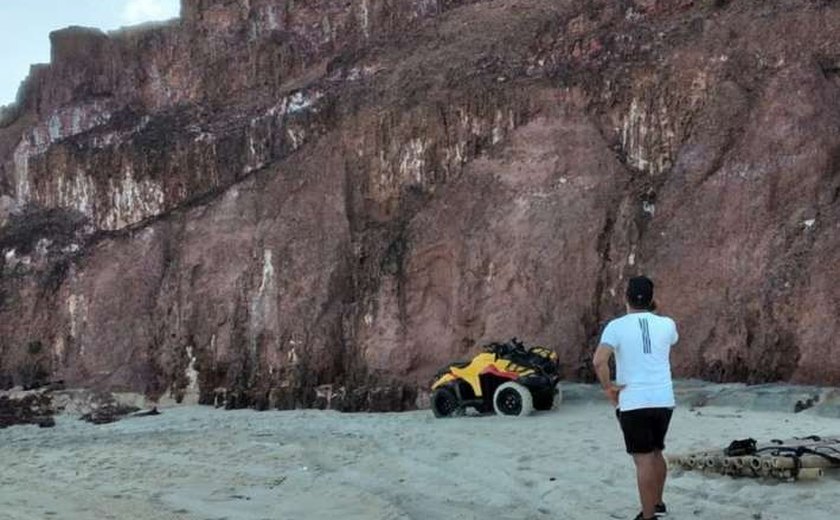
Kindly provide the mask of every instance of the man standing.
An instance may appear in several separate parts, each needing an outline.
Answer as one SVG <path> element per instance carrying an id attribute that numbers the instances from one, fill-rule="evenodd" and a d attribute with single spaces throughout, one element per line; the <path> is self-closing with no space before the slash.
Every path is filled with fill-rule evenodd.
<path id="1" fill-rule="evenodd" d="M 638 487 L 642 508 L 635 520 L 651 520 L 667 513 L 662 499 L 667 470 L 662 452 L 665 446 L 664 441 L 675 404 L 670 367 L 670 349 L 678 341 L 677 324 L 670 318 L 654 314 L 653 283 L 648 277 L 640 276 L 629 279 L 627 287 L 627 314 L 608 323 L 602 335 L 593 360 L 597 376 L 608 399 L 615 406 L 628 453 L 632 455 L 636 468 Z M 616 355 L 616 383 L 610 380 L 609 358 Z"/>

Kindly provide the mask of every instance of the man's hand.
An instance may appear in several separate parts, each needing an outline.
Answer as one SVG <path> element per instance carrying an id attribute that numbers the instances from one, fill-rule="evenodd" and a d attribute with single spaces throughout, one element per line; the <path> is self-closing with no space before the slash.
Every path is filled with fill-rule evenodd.
<path id="1" fill-rule="evenodd" d="M 618 406 L 619 393 L 624 389 L 624 385 L 617 385 L 613 383 L 609 383 L 603 390 L 605 395 L 612 405 L 616 407 Z"/>
<path id="2" fill-rule="evenodd" d="M 601 343 L 598 347 L 594 355 L 593 362 L 596 374 L 603 387 L 605 395 L 614 406 L 618 406 L 618 398 L 620 391 L 625 387 L 622 385 L 617 385 L 611 381 L 610 374 L 609 361 L 613 354 L 613 349 L 610 345 Z"/>

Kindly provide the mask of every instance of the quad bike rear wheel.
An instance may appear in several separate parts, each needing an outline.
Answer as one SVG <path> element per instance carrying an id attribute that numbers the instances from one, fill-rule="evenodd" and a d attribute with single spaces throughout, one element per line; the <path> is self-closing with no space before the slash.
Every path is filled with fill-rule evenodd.
<path id="1" fill-rule="evenodd" d="M 496 390 L 493 397 L 493 403 L 494 409 L 498 415 L 517 416 L 522 416 L 529 415 L 533 410 L 533 399 L 530 391 L 524 386 L 513 381 L 509 381 L 499 386 Z"/>
<path id="2" fill-rule="evenodd" d="M 562 401 L 562 393 L 559 385 L 555 386 L 555 387 L 533 393 L 533 403 L 535 410 L 542 411 L 546 411 L 556 409 Z"/>
<path id="3" fill-rule="evenodd" d="M 463 411 L 457 396 L 453 390 L 447 386 L 443 386 L 434 391 L 431 398 L 431 406 L 435 417 L 441 418 L 461 415 Z"/>

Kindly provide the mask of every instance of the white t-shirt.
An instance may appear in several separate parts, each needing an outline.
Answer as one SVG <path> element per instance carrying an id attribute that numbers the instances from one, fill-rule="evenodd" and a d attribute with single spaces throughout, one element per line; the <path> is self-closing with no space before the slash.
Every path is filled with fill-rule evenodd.
<path id="1" fill-rule="evenodd" d="M 675 407 L 669 355 L 671 347 L 678 342 L 678 334 L 675 322 L 670 318 L 656 315 L 650 312 L 634 312 L 610 321 L 603 332 L 600 343 L 612 347 L 616 358 L 616 383 L 625 387 L 619 394 L 619 409 L 625 411 L 644 408 L 667 407 Z"/>

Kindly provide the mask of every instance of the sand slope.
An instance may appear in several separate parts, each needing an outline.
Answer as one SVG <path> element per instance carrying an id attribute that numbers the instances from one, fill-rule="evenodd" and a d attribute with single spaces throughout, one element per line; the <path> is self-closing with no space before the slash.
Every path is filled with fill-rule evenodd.
<path id="1" fill-rule="evenodd" d="M 367 520 L 440 519 L 630 519 L 637 513 L 637 502 L 632 464 L 621 448 L 621 437 L 612 412 L 603 401 L 577 400 L 552 411 L 519 420 L 492 416 L 437 420 L 427 411 L 397 414 L 344 414 L 316 411 L 266 412 L 217 410 L 203 406 L 166 409 L 162 415 L 95 427 L 68 417 L 60 417 L 56 428 L 47 430 L 26 426 L 0 430 L 0 520 L 66 519 L 326 519 Z M 840 477 L 831 475 L 821 481 L 786 484 L 685 473 L 672 475 L 666 498 L 674 519 L 834 519 L 840 500 Z M 684 405 L 676 412 L 669 444 L 672 452 L 698 449 L 748 436 L 767 438 L 840 433 L 840 419 L 793 413 L 747 411 L 732 407 L 707 407 L 693 411 Z"/>

